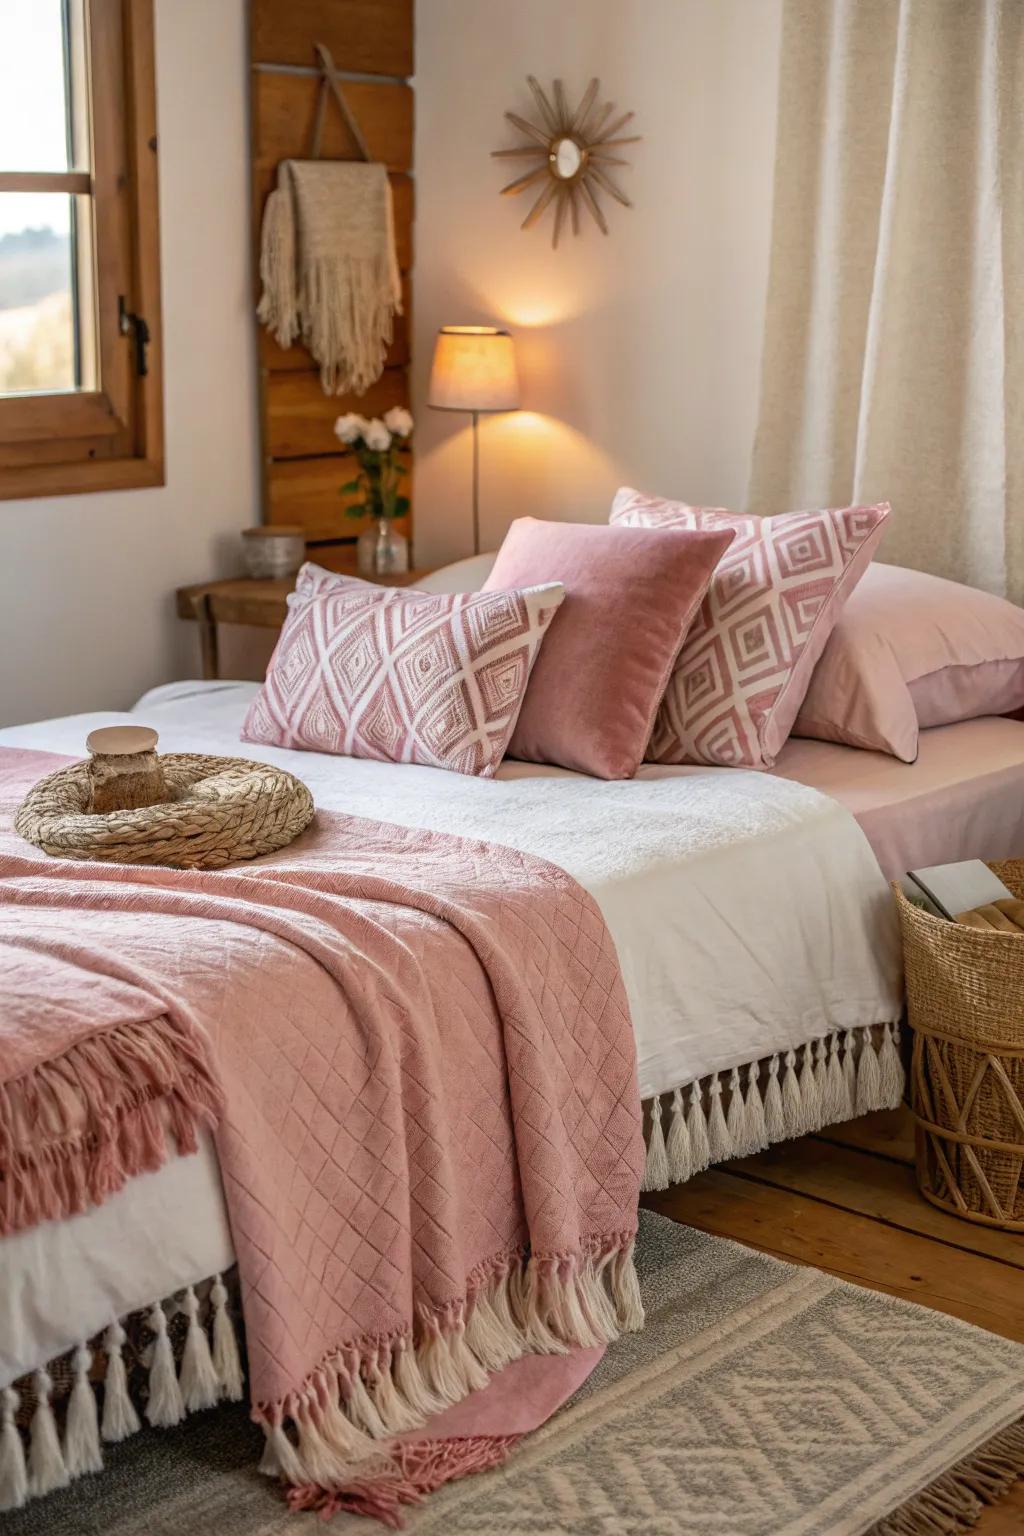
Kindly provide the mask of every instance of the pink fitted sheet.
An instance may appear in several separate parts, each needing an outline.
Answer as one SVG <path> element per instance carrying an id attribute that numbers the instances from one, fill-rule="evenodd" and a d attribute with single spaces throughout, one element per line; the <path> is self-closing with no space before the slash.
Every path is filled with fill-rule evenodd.
<path id="1" fill-rule="evenodd" d="M 885 754 L 815 740 L 791 738 L 779 756 L 774 773 L 821 790 L 847 807 L 861 825 L 887 878 L 896 878 L 910 869 L 972 858 L 991 859 L 1024 856 L 1024 721 L 985 717 L 921 731 L 918 760 L 909 765 Z"/>

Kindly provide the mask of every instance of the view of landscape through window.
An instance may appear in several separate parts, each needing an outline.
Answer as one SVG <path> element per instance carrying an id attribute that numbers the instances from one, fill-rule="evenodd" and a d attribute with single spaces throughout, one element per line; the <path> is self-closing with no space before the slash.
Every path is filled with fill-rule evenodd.
<path id="1" fill-rule="evenodd" d="M 0 393 L 67 390 L 76 387 L 72 198 L 64 192 L 6 192 L 0 192 Z M 0 0 L 0 171 L 49 172 L 70 170 L 65 79 L 64 0 Z"/>

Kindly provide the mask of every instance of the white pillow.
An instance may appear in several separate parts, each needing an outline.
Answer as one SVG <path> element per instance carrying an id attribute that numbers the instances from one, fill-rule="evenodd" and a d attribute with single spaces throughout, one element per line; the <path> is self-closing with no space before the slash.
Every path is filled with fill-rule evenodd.
<path id="1" fill-rule="evenodd" d="M 466 558 L 439 568 L 423 579 L 416 582 L 416 590 L 434 594 L 457 594 L 478 592 L 482 589 L 494 564 L 497 552 L 493 551 Z"/>

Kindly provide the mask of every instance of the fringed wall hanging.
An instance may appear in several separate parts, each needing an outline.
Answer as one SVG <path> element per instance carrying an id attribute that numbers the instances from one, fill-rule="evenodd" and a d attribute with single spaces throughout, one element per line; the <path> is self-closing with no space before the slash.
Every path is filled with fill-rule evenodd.
<path id="1" fill-rule="evenodd" d="M 262 229 L 260 272 L 263 288 L 257 314 L 284 349 L 300 337 L 318 364 L 325 394 L 364 393 L 382 374 L 396 313 L 401 313 L 401 289 L 396 251 L 391 189 L 385 164 L 371 163 L 366 143 L 342 90 L 329 50 L 318 42 L 316 46 L 322 77 L 308 161 L 282 160 L 276 187 L 267 198 Z M 331 92 L 363 157 L 363 163 L 319 160 L 327 93 Z"/>

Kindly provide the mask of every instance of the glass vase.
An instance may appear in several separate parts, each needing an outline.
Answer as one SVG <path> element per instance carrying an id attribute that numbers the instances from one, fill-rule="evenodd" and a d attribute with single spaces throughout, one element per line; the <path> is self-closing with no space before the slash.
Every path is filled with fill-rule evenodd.
<path id="1" fill-rule="evenodd" d="M 360 535 L 357 542 L 357 556 L 358 572 L 360 576 L 375 579 L 404 574 L 408 571 L 409 550 L 407 538 L 395 528 L 392 521 L 387 518 L 378 518 L 373 525 Z"/>

